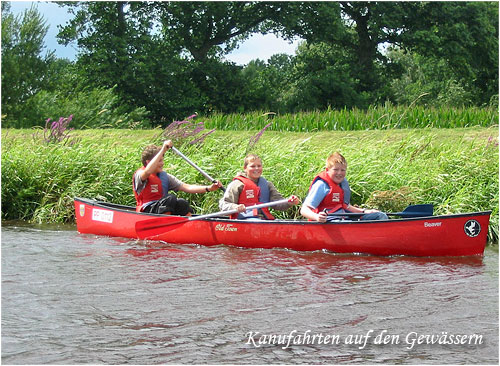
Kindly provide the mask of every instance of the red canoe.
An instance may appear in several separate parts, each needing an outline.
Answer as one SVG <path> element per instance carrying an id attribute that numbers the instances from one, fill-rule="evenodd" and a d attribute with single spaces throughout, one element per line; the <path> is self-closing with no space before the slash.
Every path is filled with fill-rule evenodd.
<path id="1" fill-rule="evenodd" d="M 394 255 L 423 256 L 460 256 L 483 255 L 487 240 L 488 227 L 491 211 L 461 214 L 385 220 L 381 221 L 339 221 L 327 223 L 310 222 L 303 220 L 289 220 L 259 221 L 231 220 L 225 217 L 215 217 L 190 221 L 184 217 L 137 213 L 134 207 L 124 206 L 85 199 L 74 198 L 77 229 L 80 233 L 84 233 L 116 237 L 139 238 L 135 228 L 138 221 L 155 221 L 160 217 L 177 223 L 173 225 L 164 225 L 164 230 L 158 229 L 159 234 L 147 239 L 179 244 L 196 244 L 211 246 L 220 244 L 249 248 L 284 248 L 302 251 L 326 250 L 337 253 L 360 253 L 385 256 Z"/>

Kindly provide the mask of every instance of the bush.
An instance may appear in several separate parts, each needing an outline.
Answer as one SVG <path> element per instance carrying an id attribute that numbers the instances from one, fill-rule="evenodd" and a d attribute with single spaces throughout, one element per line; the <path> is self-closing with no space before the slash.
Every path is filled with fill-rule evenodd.
<path id="1" fill-rule="evenodd" d="M 134 128 L 149 127 L 148 112 L 144 107 L 136 108 L 130 111 L 130 107 L 122 103 L 112 89 L 97 88 L 87 91 L 82 91 L 68 95 L 58 92 L 41 91 L 30 98 L 27 102 L 24 111 L 18 120 L 14 122 L 7 120 L 3 127 L 27 128 L 35 126 L 45 126 L 45 121 L 49 118 L 55 120 L 62 116 L 66 116 L 73 115 L 72 127 L 80 129 L 87 128 Z"/>

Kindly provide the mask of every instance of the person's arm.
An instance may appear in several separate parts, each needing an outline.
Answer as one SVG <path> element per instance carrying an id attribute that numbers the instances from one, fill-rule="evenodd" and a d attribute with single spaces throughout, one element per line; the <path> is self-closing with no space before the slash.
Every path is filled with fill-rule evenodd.
<path id="1" fill-rule="evenodd" d="M 206 193 L 214 191 L 218 189 L 223 185 L 220 183 L 222 182 L 218 181 L 209 186 L 201 185 L 195 185 L 183 183 L 178 189 L 179 190 L 188 193 Z"/>
<path id="2" fill-rule="evenodd" d="M 272 208 L 274 209 L 283 211 L 288 209 L 294 205 L 296 205 L 300 203 L 300 199 L 296 196 L 292 194 L 289 198 L 289 202 L 273 206 Z M 269 188 L 270 194 L 270 202 L 278 201 L 283 199 L 283 197 L 276 188 L 272 182 L 268 181 Z"/>
<path id="3" fill-rule="evenodd" d="M 317 208 L 326 195 L 329 191 L 329 188 L 327 184 L 320 180 L 317 180 L 313 185 L 304 201 L 300 211 L 301 215 L 308 219 L 313 221 L 326 222 L 327 216 L 326 212 L 314 213 L 313 209 Z"/>
<path id="4" fill-rule="evenodd" d="M 157 171 L 159 162 L 163 157 L 166 151 L 173 146 L 172 141 L 170 140 L 166 140 L 163 144 L 161 149 L 160 150 L 146 166 L 145 169 L 141 171 L 140 177 L 143 182 L 147 180 L 149 176 Z"/>
<path id="5" fill-rule="evenodd" d="M 306 218 L 313 221 L 324 222 L 326 222 L 327 217 L 327 213 L 323 212 L 315 213 L 308 205 L 304 204 L 303 204 L 300 211 L 301 215 Z"/>
<path id="6" fill-rule="evenodd" d="M 147 182 L 142 180 L 141 175 L 139 174 L 134 173 L 133 178 L 133 187 L 137 194 L 140 194 L 142 191 L 146 186 Z"/>
<path id="7" fill-rule="evenodd" d="M 242 182 L 238 180 L 233 180 L 226 188 L 226 190 L 223 196 L 219 202 L 219 207 L 221 211 L 239 210 L 237 212 L 245 212 L 245 205 L 236 203 L 239 201 L 239 197 L 242 191 L 244 186 Z"/>
<path id="8" fill-rule="evenodd" d="M 357 213 L 367 213 L 365 214 L 379 212 L 381 211 L 374 209 L 364 209 L 353 206 L 349 204 L 346 209 L 348 212 Z"/>

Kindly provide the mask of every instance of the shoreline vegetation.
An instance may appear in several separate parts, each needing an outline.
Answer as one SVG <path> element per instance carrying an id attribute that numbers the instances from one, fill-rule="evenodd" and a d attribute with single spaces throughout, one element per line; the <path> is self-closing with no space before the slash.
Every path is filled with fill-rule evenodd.
<path id="1" fill-rule="evenodd" d="M 492 210 L 488 240 L 498 243 L 499 179 L 498 119 L 487 122 L 491 127 L 483 126 L 452 128 L 420 128 L 344 131 L 317 131 L 313 125 L 308 132 L 291 132 L 267 130 L 264 121 L 252 130 L 232 130 L 209 118 L 204 124 L 210 129 L 217 128 L 195 144 L 184 141 L 173 141 L 176 147 L 209 174 L 222 182 L 225 187 L 241 169 L 244 156 L 250 151 L 263 157 L 264 176 L 272 181 L 284 196 L 294 194 L 304 199 L 313 176 L 323 168 L 326 157 L 335 150 L 341 152 L 349 162 L 347 176 L 353 192 L 352 203 L 359 206 L 374 207 L 390 212 L 399 211 L 411 204 L 434 203 L 436 215 Z M 24 220 L 36 223 L 74 223 L 73 197 L 82 197 L 135 206 L 131 185 L 132 174 L 139 167 L 141 150 L 148 144 L 159 143 L 165 138 L 161 129 L 140 130 L 96 129 L 71 131 L 72 144 L 45 143 L 38 129 L 2 129 L 2 220 Z M 167 152 L 164 169 L 186 182 L 204 184 L 208 183 L 203 176 L 172 152 Z M 177 194 L 191 202 L 197 213 L 204 214 L 217 211 L 222 191 L 217 191 L 209 194 L 193 195 Z M 278 218 L 300 218 L 299 206 L 285 212 L 275 212 Z"/>

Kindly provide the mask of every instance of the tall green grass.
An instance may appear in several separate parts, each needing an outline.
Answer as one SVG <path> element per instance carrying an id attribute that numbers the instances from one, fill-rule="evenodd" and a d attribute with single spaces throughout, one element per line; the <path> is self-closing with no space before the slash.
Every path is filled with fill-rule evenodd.
<path id="1" fill-rule="evenodd" d="M 499 124 L 498 108 L 488 107 L 440 108 L 417 106 L 408 107 L 404 106 L 394 106 L 387 102 L 385 105 L 373 107 L 366 110 L 354 109 L 333 110 L 302 112 L 291 114 L 281 114 L 257 112 L 242 114 L 212 114 L 205 123 L 207 128 L 216 128 L 220 130 L 250 130 L 261 129 L 271 121 L 272 123 L 268 130 L 295 132 L 332 131 L 332 130 L 343 131 L 406 128 L 452 128 L 478 126 L 486 127 Z"/>
<path id="2" fill-rule="evenodd" d="M 352 203 L 367 207 L 375 207 L 388 211 L 398 211 L 410 204 L 433 203 L 437 214 L 457 213 L 493 210 L 489 235 L 492 240 L 498 240 L 498 161 L 498 127 L 449 129 L 418 129 L 304 133 L 266 131 L 251 150 L 262 157 L 265 177 L 273 182 L 284 197 L 294 193 L 303 199 L 306 195 L 312 177 L 323 168 L 325 159 L 331 152 L 339 151 L 348 159 L 348 178 L 353 192 Z M 160 130 L 96 130 L 74 131 L 80 142 L 74 146 L 46 145 L 33 139 L 31 130 L 3 130 L 2 135 L 2 218 L 30 220 L 36 222 L 74 222 L 73 198 L 79 196 L 128 205 L 135 203 L 131 187 L 131 175 L 139 167 L 142 148 L 156 139 Z M 226 186 L 242 167 L 243 159 L 249 148 L 249 141 L 258 131 L 218 131 L 208 137 L 202 146 L 184 145 L 176 147 Z M 165 169 L 187 183 L 208 184 L 202 175 L 170 151 L 165 158 Z M 217 211 L 221 191 L 198 195 L 178 194 L 190 201 L 199 214 Z M 299 207 L 275 214 L 281 218 L 297 218 Z"/>

